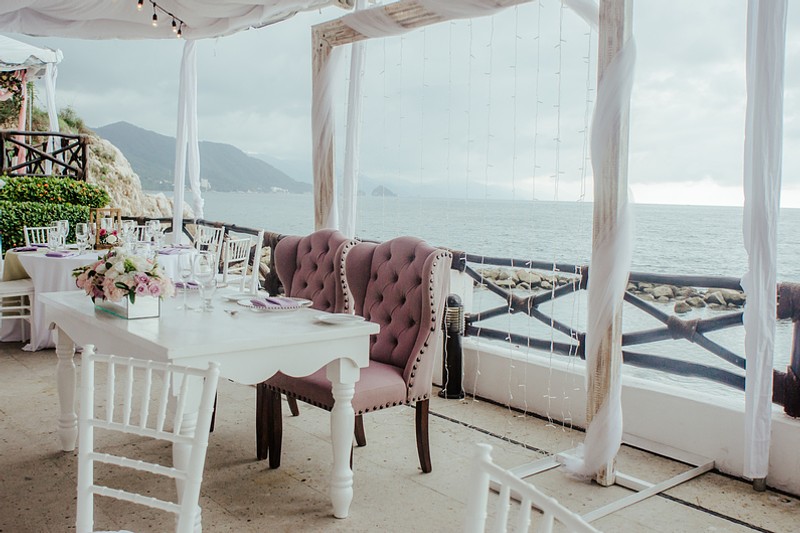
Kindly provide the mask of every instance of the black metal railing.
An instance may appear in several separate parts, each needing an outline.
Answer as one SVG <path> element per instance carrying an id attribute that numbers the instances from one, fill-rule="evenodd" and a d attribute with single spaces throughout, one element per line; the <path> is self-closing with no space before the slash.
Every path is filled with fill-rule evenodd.
<path id="1" fill-rule="evenodd" d="M 545 309 L 543 304 L 587 288 L 588 267 L 584 265 L 481 256 L 462 252 L 454 252 L 454 267 L 470 276 L 476 283 L 501 300 L 501 304 L 465 314 L 465 335 L 508 342 L 522 347 L 543 350 L 565 356 L 584 359 L 585 333 L 559 320 Z M 716 316 L 686 320 L 627 290 L 625 300 L 631 307 L 652 317 L 662 324 L 657 327 L 626 332 L 622 336 L 623 364 L 684 376 L 703 378 L 744 391 L 746 359 L 710 338 L 706 334 L 743 325 L 743 311 L 735 309 L 720 311 Z M 714 276 L 666 275 L 649 273 L 631 272 L 628 284 L 648 284 L 741 291 L 738 278 Z M 631 349 L 632 347 L 683 338 L 711 354 L 729 368 L 673 358 Z M 518 295 L 507 283 L 486 277 L 484 269 L 488 266 L 522 269 L 528 272 L 538 272 L 549 278 L 547 289 L 524 291 L 526 295 Z M 797 398 L 797 374 L 793 367 L 800 359 L 795 352 L 787 372 L 773 371 L 773 402 L 783 405 L 791 416 L 800 416 L 800 403 Z M 509 314 L 524 314 L 566 337 L 564 341 L 555 341 L 549 335 L 538 337 L 485 325 L 486 320 Z M 783 283 L 778 286 L 779 302 L 778 318 L 795 320 L 794 352 L 798 351 L 798 326 L 800 318 L 800 285 Z"/>
<path id="2" fill-rule="evenodd" d="M 49 176 L 70 177 L 83 182 L 86 178 L 87 160 L 86 135 L 78 135 L 48 132 L 39 132 L 0 130 L 0 146 L 2 150 L 0 157 L 0 175 L 17 176 Z M 51 171 L 46 171 L 49 162 Z M 52 145 L 48 151 L 48 144 Z"/>

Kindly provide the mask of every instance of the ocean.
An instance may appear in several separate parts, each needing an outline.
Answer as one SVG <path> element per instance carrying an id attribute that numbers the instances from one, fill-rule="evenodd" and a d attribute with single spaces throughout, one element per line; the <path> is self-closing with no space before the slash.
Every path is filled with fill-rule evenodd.
<path id="1" fill-rule="evenodd" d="M 588 264 L 591 250 L 592 204 L 587 202 L 468 200 L 361 196 L 358 209 L 358 236 L 365 239 L 384 240 L 401 235 L 416 235 L 433 244 L 481 255 L 580 264 Z M 743 246 L 742 207 L 724 207 L 658 205 L 634 205 L 634 243 L 632 270 L 653 273 L 741 277 L 747 269 L 747 256 Z M 288 234 L 305 234 L 313 231 L 313 201 L 311 195 L 206 192 L 205 218 Z M 800 209 L 781 209 L 778 237 L 778 281 L 800 282 Z M 645 351 L 733 370 L 731 366 L 684 340 L 651 344 Z M 561 298 L 548 311 L 577 329 L 585 330 L 585 292 L 577 296 Z M 493 319 L 484 325 L 549 337 L 545 327 L 520 315 Z M 778 321 L 774 367 L 784 371 L 789 361 L 792 342 L 792 326 L 790 321 Z M 744 330 L 738 327 L 707 335 L 738 354 L 743 355 Z M 623 328 L 626 332 L 659 325 L 654 319 L 626 307 L 623 316 Z M 486 309 L 502 302 L 487 291 L 475 291 L 475 309 Z M 656 379 L 684 386 L 697 387 L 697 380 L 657 373 Z M 703 390 L 729 395 L 731 388 L 703 381 Z M 626 368 L 625 373 L 652 379 L 654 371 Z M 707 309 L 693 311 L 683 318 L 705 318 L 716 312 Z M 663 304 L 664 310 L 670 311 L 673 304 Z"/>

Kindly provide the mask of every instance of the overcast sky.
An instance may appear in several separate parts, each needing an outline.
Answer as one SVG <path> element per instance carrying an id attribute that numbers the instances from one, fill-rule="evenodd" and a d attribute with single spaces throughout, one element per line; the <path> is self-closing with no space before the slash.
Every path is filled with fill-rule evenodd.
<path id="1" fill-rule="evenodd" d="M 445 24 L 368 45 L 363 106 L 362 174 L 397 191 L 438 196 L 559 200 L 591 199 L 591 168 L 585 168 L 584 128 L 594 95 L 597 35 L 588 36 L 586 24 L 555 0 L 511 9 L 493 18 Z M 723 0 L 667 2 L 640 1 L 634 4 L 634 31 L 638 52 L 631 116 L 629 184 L 636 202 L 717 205 L 742 205 L 742 153 L 745 101 L 745 2 Z M 296 179 L 310 180 L 310 25 L 342 15 L 335 7 L 322 12 L 306 13 L 276 25 L 215 40 L 202 41 L 198 49 L 198 98 L 200 139 L 232 144 L 246 151 L 282 161 Z M 57 106 L 70 106 L 92 127 L 123 121 L 169 136 L 175 136 L 181 41 L 87 41 L 11 35 L 19 40 L 64 51 L 57 84 Z M 800 208 L 800 155 L 797 149 L 800 132 L 800 76 L 792 67 L 800 62 L 800 11 L 790 4 L 787 42 L 782 206 Z M 338 115 L 339 132 L 344 123 L 347 68 L 341 68 Z"/>

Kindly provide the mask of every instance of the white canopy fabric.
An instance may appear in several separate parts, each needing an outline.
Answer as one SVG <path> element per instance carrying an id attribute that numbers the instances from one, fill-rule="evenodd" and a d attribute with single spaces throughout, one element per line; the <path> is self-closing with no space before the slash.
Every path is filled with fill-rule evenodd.
<path id="1" fill-rule="evenodd" d="M 138 10 L 136 0 L 70 0 L 3 0 L 0 4 L 0 31 L 39 36 L 66 37 L 88 39 L 161 39 L 176 38 L 172 25 L 173 19 L 180 28 L 182 38 L 187 39 L 180 70 L 180 92 L 176 141 L 175 188 L 173 203 L 173 223 L 180 223 L 183 212 L 185 179 L 187 164 L 195 217 L 203 217 L 203 204 L 199 184 L 199 148 L 197 132 L 197 86 L 196 56 L 192 41 L 204 38 L 224 36 L 248 29 L 263 27 L 289 18 L 301 11 L 317 9 L 331 4 L 350 9 L 354 0 L 157 0 L 159 25 L 152 25 L 153 5 L 147 0 L 142 10 Z M 173 238 L 180 239 L 180 232 L 173 232 Z"/>
<path id="2" fill-rule="evenodd" d="M 24 70 L 26 74 L 26 82 L 44 78 L 45 92 L 45 98 L 49 123 L 49 131 L 58 133 L 59 127 L 55 98 L 55 86 L 57 74 L 57 64 L 64 58 L 62 53 L 59 49 L 41 48 L 0 35 L 0 71 L 13 71 Z M 24 106 L 21 112 L 19 129 L 24 129 Z M 45 171 L 49 173 L 52 163 L 47 160 Z M 48 138 L 48 151 L 52 151 L 52 138 Z"/>
<path id="3" fill-rule="evenodd" d="M 0 71 L 7 71 L 26 70 L 28 82 L 46 76 L 47 64 L 57 64 L 64 58 L 61 51 L 48 48 L 41 48 L 0 35 Z"/>
<path id="4" fill-rule="evenodd" d="M 136 0 L 34 0 L 3 0 L 0 4 L 0 31 L 12 32 L 36 36 L 53 36 L 89 39 L 160 39 L 175 38 L 171 25 L 171 17 L 158 10 L 159 24 L 155 29 L 152 25 L 153 8 L 148 0 L 140 12 L 136 7 Z M 157 0 L 157 4 L 185 24 L 181 27 L 182 37 L 190 40 L 227 35 L 251 28 L 257 28 L 272 24 L 291 17 L 300 11 L 310 10 L 334 4 L 350 8 L 349 0 Z"/>

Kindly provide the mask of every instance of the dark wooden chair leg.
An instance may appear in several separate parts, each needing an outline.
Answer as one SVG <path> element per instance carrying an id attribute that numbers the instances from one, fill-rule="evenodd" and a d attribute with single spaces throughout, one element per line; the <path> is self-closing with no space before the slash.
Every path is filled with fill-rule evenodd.
<path id="1" fill-rule="evenodd" d="M 363 415 L 357 414 L 355 417 L 355 439 L 358 446 L 361 447 L 366 446 L 366 441 L 365 430 L 363 420 Z"/>
<path id="2" fill-rule="evenodd" d="M 280 461 L 282 438 L 282 422 L 281 405 L 282 403 L 281 394 L 275 391 L 267 390 L 266 408 L 268 415 L 267 432 L 269 467 L 276 470 L 280 465 Z"/>
<path id="3" fill-rule="evenodd" d="M 429 401 L 430 400 L 427 399 L 416 402 L 416 435 L 419 460 L 421 468 L 424 473 L 430 473 L 432 469 L 430 454 L 428 423 Z"/>
<path id="4" fill-rule="evenodd" d="M 265 460 L 268 456 L 268 448 L 267 431 L 266 427 L 268 422 L 266 416 L 268 412 L 266 406 L 267 396 L 269 392 L 263 382 L 256 385 L 256 434 L 257 460 Z"/>
<path id="5" fill-rule="evenodd" d="M 215 426 L 215 418 L 217 407 L 218 394 L 217 396 L 215 393 L 215 396 L 212 414 L 209 431 L 213 433 Z"/>
<path id="6" fill-rule="evenodd" d="M 299 409 L 298 405 L 297 400 L 296 398 L 287 396 L 287 399 L 290 410 L 292 416 L 299 416 Z"/>

